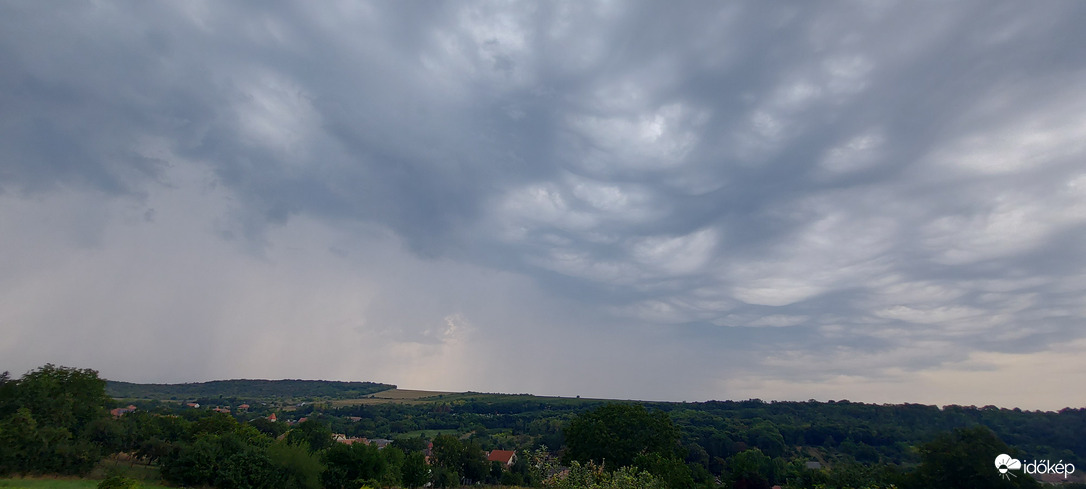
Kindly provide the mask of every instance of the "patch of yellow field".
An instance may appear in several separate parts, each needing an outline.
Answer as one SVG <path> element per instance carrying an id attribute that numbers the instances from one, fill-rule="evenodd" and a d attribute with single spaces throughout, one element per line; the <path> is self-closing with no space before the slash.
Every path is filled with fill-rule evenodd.
<path id="1" fill-rule="evenodd" d="M 451 392 L 402 389 L 392 389 L 371 394 L 368 398 L 407 400 L 416 400 L 429 397 L 435 397 L 441 395 L 454 394 Z"/>
<path id="2" fill-rule="evenodd" d="M 437 397 L 442 396 L 456 394 L 451 392 L 402 389 L 392 389 L 372 394 L 363 398 L 332 401 L 332 405 L 338 407 L 352 405 L 367 405 L 389 403 L 395 403 L 414 404 L 439 400 Z"/>

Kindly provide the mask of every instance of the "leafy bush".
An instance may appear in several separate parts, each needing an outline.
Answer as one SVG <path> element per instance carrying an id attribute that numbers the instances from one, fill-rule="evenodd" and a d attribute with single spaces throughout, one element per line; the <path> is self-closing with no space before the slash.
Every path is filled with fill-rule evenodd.
<path id="1" fill-rule="evenodd" d="M 612 472 L 605 471 L 602 467 L 596 465 L 591 461 L 583 465 L 575 461 L 571 463 L 568 473 L 563 476 L 558 475 L 548 479 L 544 483 L 544 487 L 550 489 L 665 489 L 666 485 L 647 472 L 631 467 L 621 467 Z"/>
<path id="2" fill-rule="evenodd" d="M 97 489 L 142 489 L 143 486 L 141 482 L 137 480 L 122 476 L 114 475 L 103 480 L 97 485 Z"/>

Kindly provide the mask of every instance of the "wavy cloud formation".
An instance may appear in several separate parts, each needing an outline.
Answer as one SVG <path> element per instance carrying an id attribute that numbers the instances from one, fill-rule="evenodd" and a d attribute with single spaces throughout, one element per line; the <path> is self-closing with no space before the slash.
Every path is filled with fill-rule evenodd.
<path id="1" fill-rule="evenodd" d="M 1086 62 L 1079 4 L 841 2 L 815 6 L 622 4 L 574 2 L 427 5 L 283 2 L 150 4 L 118 1 L 0 5 L 0 311 L 2 367 L 18 372 L 49 361 L 99 368 L 107 377 L 141 381 L 180 381 L 235 377 L 316 377 L 394 382 L 418 388 L 496 390 L 662 399 L 761 397 L 1013 405 L 1051 408 L 1086 404 L 1086 398 L 1056 387 L 1014 397 L 1002 381 L 1012 372 L 1044 376 L 1054 357 L 1077 368 L 1058 369 L 1082 382 L 1086 364 L 1063 350 L 1085 338 L 1086 128 Z"/>

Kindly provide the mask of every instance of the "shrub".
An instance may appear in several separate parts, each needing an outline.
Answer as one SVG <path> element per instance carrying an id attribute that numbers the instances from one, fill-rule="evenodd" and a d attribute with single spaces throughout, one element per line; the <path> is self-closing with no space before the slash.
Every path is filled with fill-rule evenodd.
<path id="1" fill-rule="evenodd" d="M 142 483 L 137 480 L 122 476 L 115 475 L 106 478 L 99 482 L 96 489 L 142 489 Z"/>

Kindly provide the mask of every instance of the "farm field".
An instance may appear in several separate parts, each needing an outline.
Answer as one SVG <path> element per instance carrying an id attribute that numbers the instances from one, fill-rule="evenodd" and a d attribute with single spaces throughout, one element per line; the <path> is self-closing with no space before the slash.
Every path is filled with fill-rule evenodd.
<path id="1" fill-rule="evenodd" d="M 365 397 L 370 398 L 396 400 L 419 400 L 429 398 L 434 398 L 451 394 L 453 392 L 439 391 L 416 390 L 408 389 L 397 389 L 399 388 L 378 392 Z"/>
<path id="2" fill-rule="evenodd" d="M 372 394 L 361 398 L 335 400 L 331 401 L 332 406 L 337 407 L 356 405 L 368 405 L 392 403 L 413 404 L 443 400 L 448 396 L 456 394 L 450 392 L 417 390 L 407 389 L 391 389 Z"/>
<path id="3" fill-rule="evenodd" d="M 333 400 L 329 402 L 334 407 L 341 407 L 359 405 L 373 405 L 393 403 L 410 405 L 427 403 L 480 402 L 514 402 L 531 401 L 544 403 L 552 405 L 590 405 L 609 401 L 601 399 L 578 398 L 551 396 L 540 396 L 525 394 L 506 394 L 467 392 L 430 391 L 424 390 L 402 389 L 392 389 L 372 394 L 361 398 Z"/>

